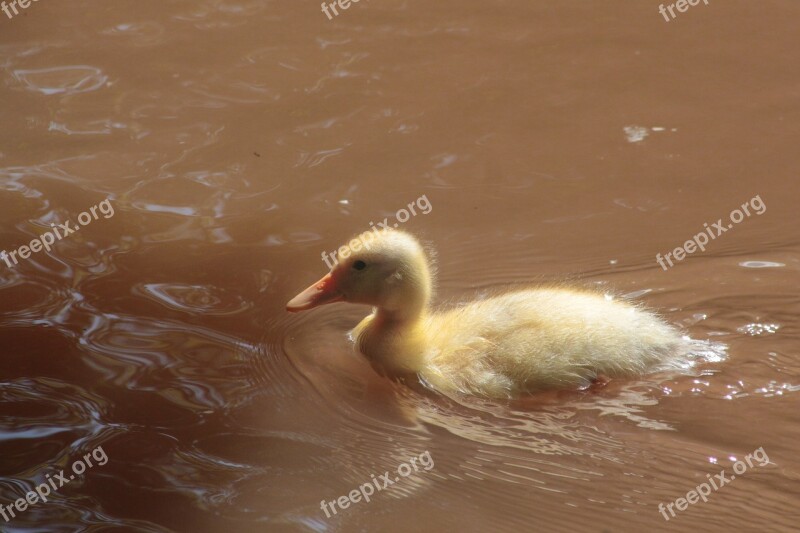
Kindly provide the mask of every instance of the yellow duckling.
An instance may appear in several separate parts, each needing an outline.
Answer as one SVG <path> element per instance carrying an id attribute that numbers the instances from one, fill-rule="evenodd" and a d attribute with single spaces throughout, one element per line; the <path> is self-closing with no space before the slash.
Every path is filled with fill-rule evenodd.
<path id="1" fill-rule="evenodd" d="M 594 292 L 555 286 L 517 290 L 439 312 L 430 311 L 429 306 L 433 290 L 432 270 L 423 247 L 408 233 L 393 229 L 368 240 L 367 233 L 357 238 L 366 246 L 339 261 L 329 273 L 290 301 L 286 309 L 295 312 L 338 301 L 373 305 L 373 312 L 359 323 L 352 333 L 358 348 L 380 372 L 396 377 L 417 375 L 423 383 L 444 393 L 460 392 L 496 398 L 507 397 L 549 388 L 584 387 L 600 376 L 619 377 L 640 375 L 668 362 L 688 349 L 687 340 L 651 312 Z"/>

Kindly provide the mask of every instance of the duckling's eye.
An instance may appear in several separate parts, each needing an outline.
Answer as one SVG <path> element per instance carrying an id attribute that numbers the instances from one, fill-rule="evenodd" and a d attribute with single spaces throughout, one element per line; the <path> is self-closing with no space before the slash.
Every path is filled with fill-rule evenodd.
<path id="1" fill-rule="evenodd" d="M 366 264 L 364 261 L 360 260 L 356 260 L 353 264 L 353 268 L 360 271 L 366 268 Z"/>

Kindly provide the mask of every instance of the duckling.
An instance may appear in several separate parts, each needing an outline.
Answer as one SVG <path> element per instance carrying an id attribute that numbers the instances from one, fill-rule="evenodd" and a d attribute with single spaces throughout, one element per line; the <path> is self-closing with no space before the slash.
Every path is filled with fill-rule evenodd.
<path id="1" fill-rule="evenodd" d="M 329 273 L 288 302 L 287 311 L 296 312 L 339 301 L 373 306 L 372 313 L 361 321 L 351 333 L 357 347 L 381 374 L 399 378 L 415 376 L 425 385 L 446 394 L 462 393 L 494 398 L 510 398 L 546 389 L 585 387 L 598 377 L 615 378 L 639 376 L 660 366 L 687 350 L 687 339 L 652 312 L 593 291 L 551 285 L 512 291 L 442 311 L 431 311 L 430 305 L 434 288 L 433 269 L 423 247 L 413 235 L 399 230 L 388 230 L 375 237 L 372 232 L 356 237 L 364 246 L 342 258 Z"/>

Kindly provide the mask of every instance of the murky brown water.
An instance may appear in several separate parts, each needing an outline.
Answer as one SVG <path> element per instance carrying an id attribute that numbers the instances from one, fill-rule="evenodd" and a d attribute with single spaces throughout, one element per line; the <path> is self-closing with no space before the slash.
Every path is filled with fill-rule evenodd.
<path id="1" fill-rule="evenodd" d="M 790 0 L 703 2 L 667 23 L 654 2 L 363 0 L 329 21 L 316 2 L 221 1 L 99 2 L 41 0 L 10 19 L 1 13 L 0 248 L 9 253 L 67 220 L 81 229 L 13 266 L 0 263 L 2 362 L 0 366 L 0 505 L 8 506 L 100 446 L 108 458 L 0 525 L 2 531 L 623 531 L 798 530 L 800 496 L 800 329 L 797 144 L 800 137 L 799 3 Z M 425 194 L 433 208 L 403 225 L 438 246 L 441 300 L 465 300 L 495 287 L 534 280 L 570 279 L 611 288 L 656 308 L 693 337 L 727 344 L 729 358 L 685 376 L 663 375 L 612 383 L 598 391 L 549 394 L 519 402 L 456 401 L 388 382 L 351 350 L 345 334 L 366 312 L 340 303 L 297 316 L 285 313 L 284 302 L 327 270 L 319 255 Z M 758 195 L 765 206 L 666 272 L 654 261 Z M 657 507 L 677 499 L 760 447 L 769 458 L 666 522 Z M 330 517 L 319 507 L 427 452 L 433 464 Z M 115 214 L 75 225 L 80 214 L 108 198 Z"/>

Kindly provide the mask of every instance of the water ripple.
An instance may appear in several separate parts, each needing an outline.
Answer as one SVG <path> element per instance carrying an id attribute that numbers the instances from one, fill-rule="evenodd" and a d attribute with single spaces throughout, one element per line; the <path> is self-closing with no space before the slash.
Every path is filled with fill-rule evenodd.
<path id="1" fill-rule="evenodd" d="M 82 65 L 80 66 L 68 66 L 26 70 L 18 69 L 13 71 L 14 76 L 25 85 L 26 89 L 47 95 L 64 94 L 74 94 L 94 91 L 104 86 L 109 79 L 99 68 Z"/>

